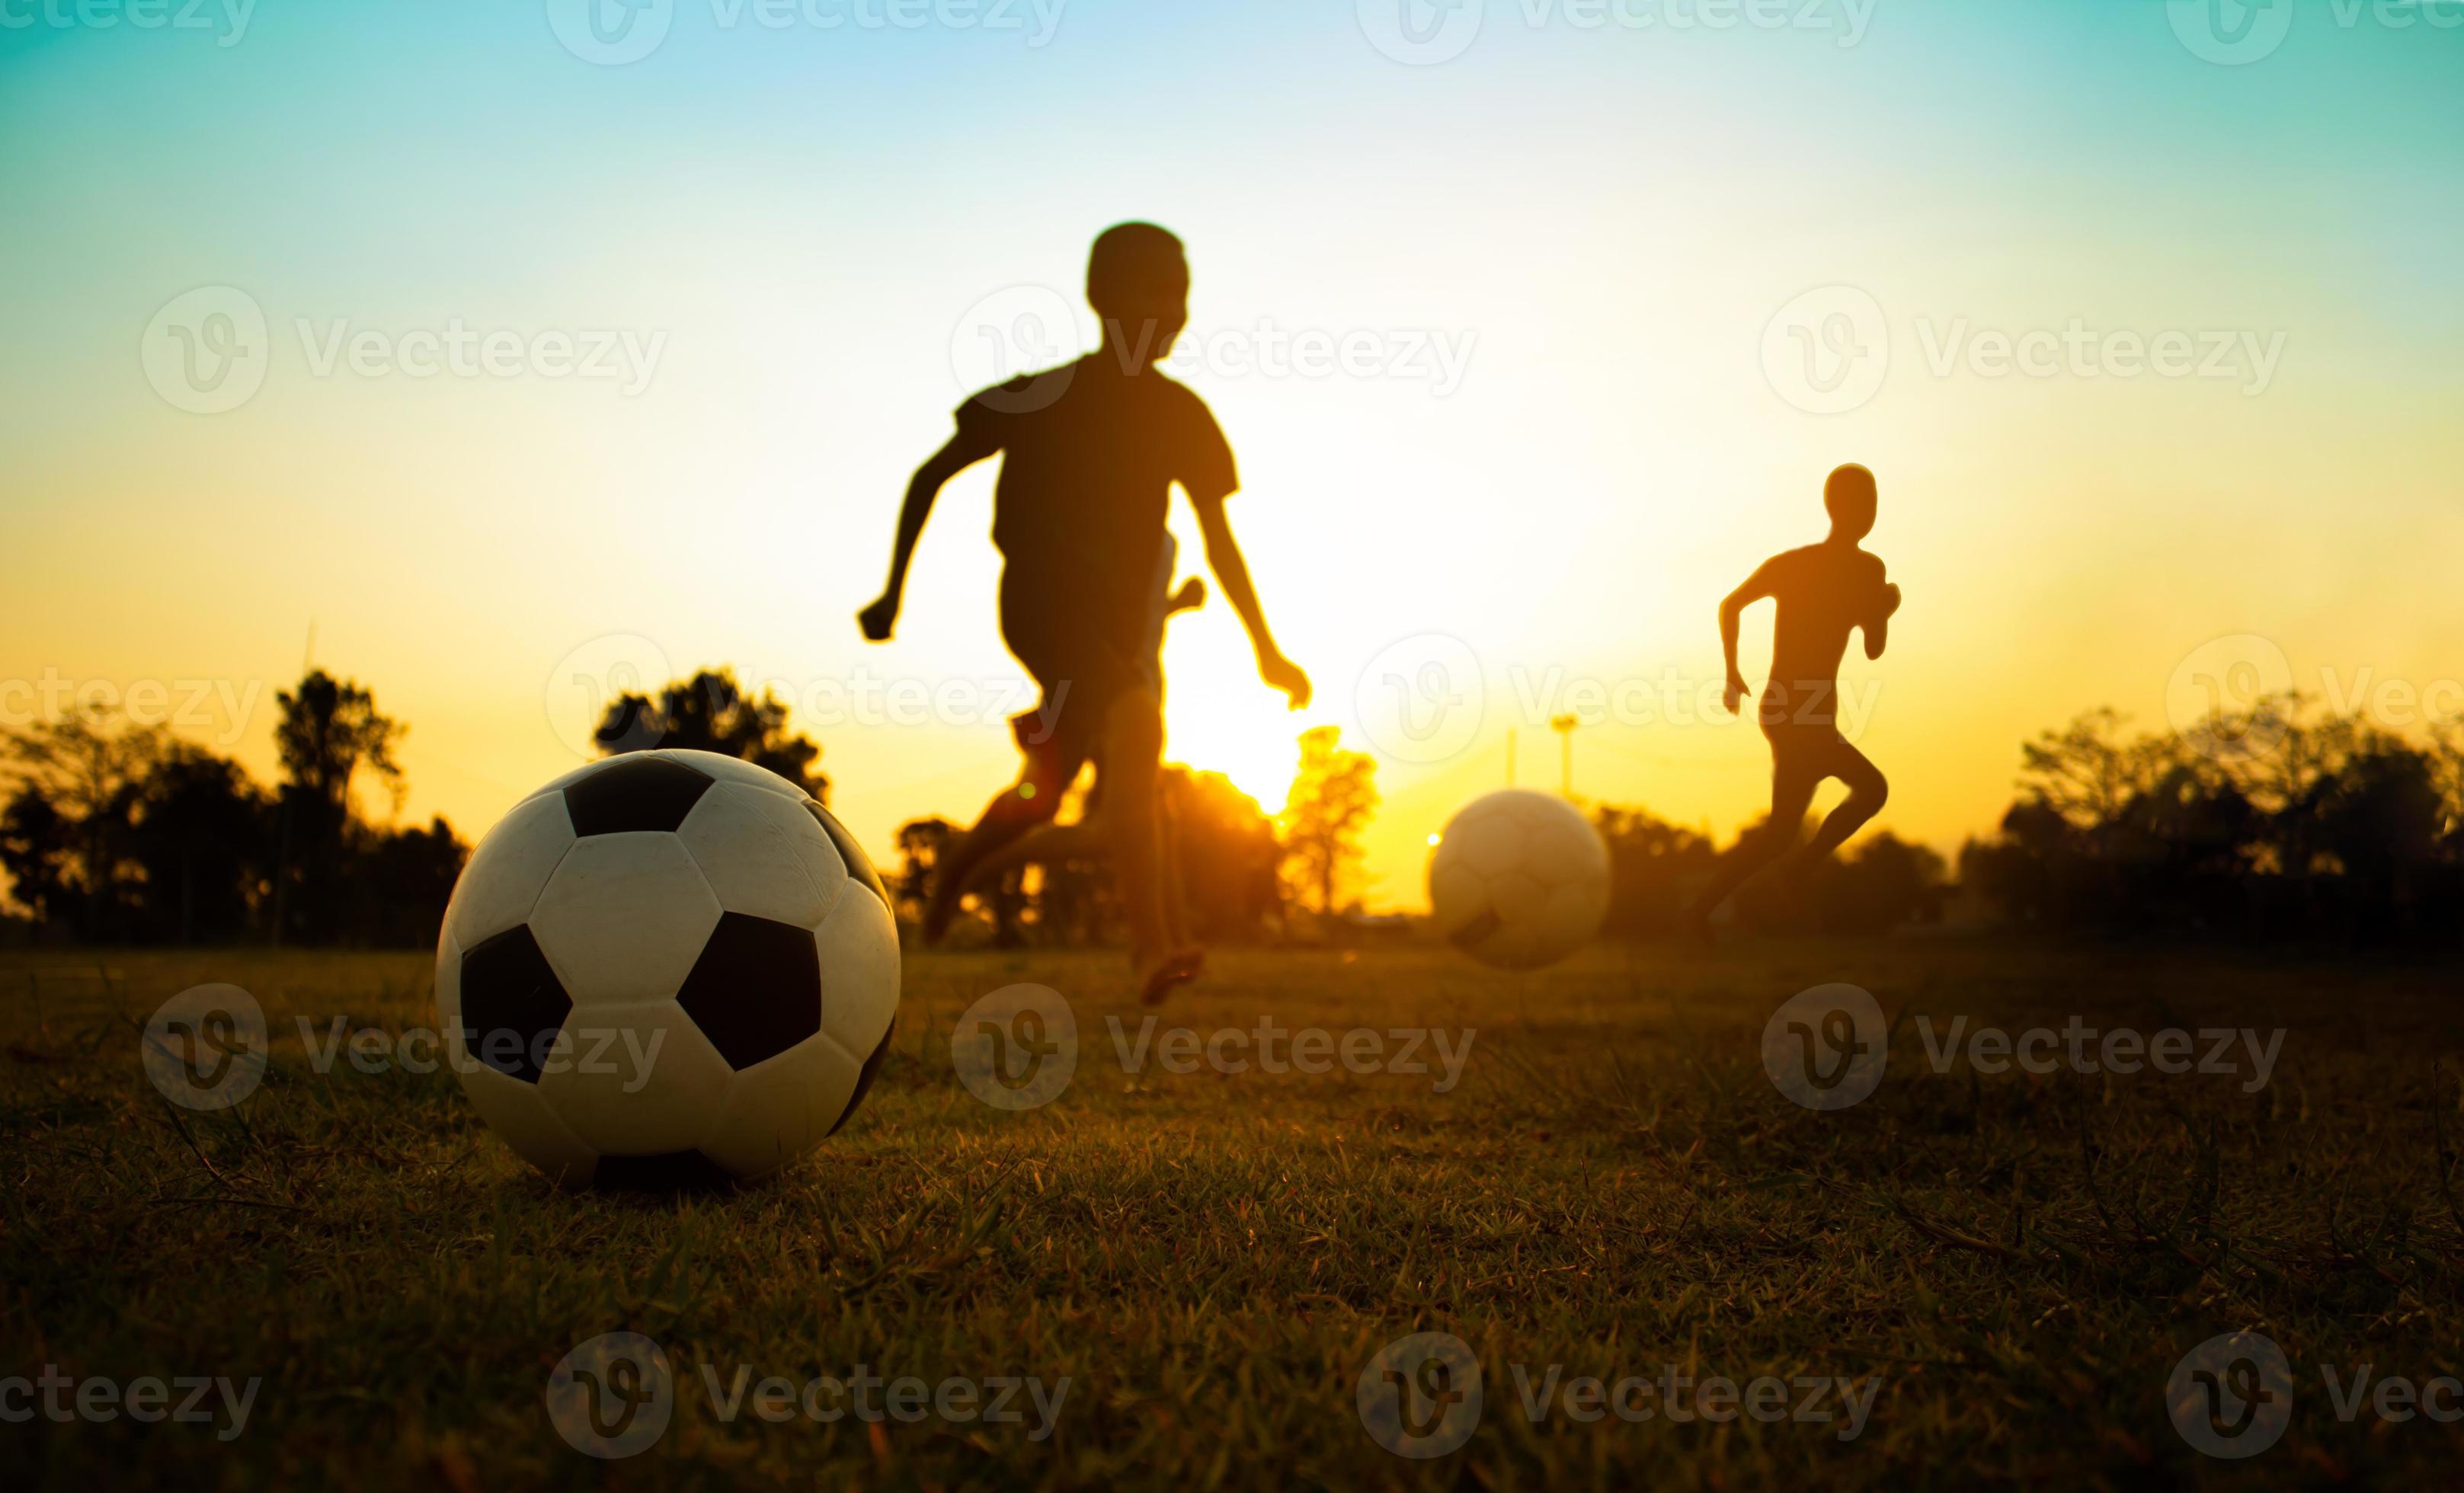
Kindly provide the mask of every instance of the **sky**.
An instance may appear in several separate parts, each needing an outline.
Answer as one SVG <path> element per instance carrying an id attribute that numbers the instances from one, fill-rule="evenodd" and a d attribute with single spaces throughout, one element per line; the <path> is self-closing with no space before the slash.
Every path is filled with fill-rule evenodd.
<path id="1" fill-rule="evenodd" d="M 1280 807 L 1302 728 L 1331 723 L 1380 762 L 1365 889 L 1373 907 L 1419 906 L 1427 835 L 1489 787 L 1560 785 L 1554 717 L 1573 713 L 1573 790 L 1727 836 L 1759 811 L 1769 762 L 1754 730 L 1718 714 L 1718 601 L 1769 553 L 1821 538 L 1823 473 L 1853 459 L 1879 474 L 1878 553 L 1906 596 L 1884 657 L 1843 674 L 1847 726 L 1894 784 L 1880 826 L 1949 851 L 2000 818 L 2026 737 L 2103 704 L 2161 728 L 2200 701 L 2292 684 L 2404 724 L 2464 707 L 2463 427 L 2464 6 L 2336 0 L 0 0 L 0 275 L 10 287 L 0 355 L 0 723 L 18 727 L 84 690 L 273 775 L 274 695 L 312 658 L 407 722 L 406 819 L 443 813 L 470 837 L 577 757 L 584 722 L 607 692 L 721 663 L 775 688 L 824 749 L 833 805 L 879 857 L 906 819 L 970 816 L 1016 766 L 1003 717 L 1027 704 L 996 626 L 990 465 L 951 484 L 921 547 L 896 640 L 868 647 L 851 617 L 878 592 L 903 485 L 971 389 L 1092 345 L 1080 287 L 1087 243 L 1112 221 L 1159 221 L 1190 246 L 1193 319 L 1172 368 L 1214 407 L 1243 476 L 1230 509 L 1276 632 L 1319 689 L 1301 715 L 1258 683 L 1236 620 L 1220 602 L 1173 625 L 1167 751 Z M 1746 669 L 1768 658 L 1769 609 L 1748 615 Z M 1202 563 L 1182 504 L 1183 570 Z"/>

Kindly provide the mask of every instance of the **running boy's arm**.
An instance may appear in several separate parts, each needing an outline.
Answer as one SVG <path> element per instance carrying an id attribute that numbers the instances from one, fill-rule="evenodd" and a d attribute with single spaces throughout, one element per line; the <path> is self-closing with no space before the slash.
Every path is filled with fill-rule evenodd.
<path id="1" fill-rule="evenodd" d="M 1880 586 L 1876 612 L 1863 625 L 1866 656 L 1871 660 L 1879 660 L 1883 654 L 1887 641 L 1888 622 L 1902 604 L 1902 592 L 1896 584 L 1883 582 Z M 1879 560 L 1876 566 L 1878 582 L 1885 574 Z"/>
<path id="2" fill-rule="evenodd" d="M 858 613 L 865 637 L 873 642 L 886 641 L 891 634 L 900 606 L 907 574 L 913 551 L 940 489 L 954 475 L 995 451 L 962 429 L 914 472 L 902 506 L 888 582 L 881 597 Z"/>
<path id="3" fill-rule="evenodd" d="M 1313 690 L 1306 673 L 1282 654 L 1267 626 L 1242 552 L 1230 528 L 1222 497 L 1195 501 L 1209 565 L 1252 642 L 1262 680 L 1269 686 L 1286 693 L 1294 711 L 1308 707 Z"/>
<path id="4" fill-rule="evenodd" d="M 1776 570 L 1778 561 L 1776 557 L 1761 565 L 1744 583 L 1721 603 L 1719 616 L 1727 675 L 1723 700 L 1728 712 L 1734 714 L 1750 690 L 1739 670 L 1738 657 L 1742 611 L 1755 601 L 1776 596 Z"/>

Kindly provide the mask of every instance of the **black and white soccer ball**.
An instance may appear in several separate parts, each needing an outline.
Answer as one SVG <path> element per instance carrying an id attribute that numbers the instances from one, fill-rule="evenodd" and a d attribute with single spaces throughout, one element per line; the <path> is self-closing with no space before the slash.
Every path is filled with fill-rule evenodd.
<path id="1" fill-rule="evenodd" d="M 843 825 L 793 782 L 743 760 L 696 751 L 662 750 L 625 755 L 571 772 L 521 801 L 480 842 L 452 894 L 439 944 L 435 992 L 447 1048 L 466 1093 L 492 1129 L 540 1172 L 570 1185 L 673 1187 L 752 1178 L 778 1170 L 836 1131 L 857 1108 L 889 1049 L 901 986 L 896 923 L 877 873 Z"/>
<path id="2" fill-rule="evenodd" d="M 1574 805 L 1560 798 L 1529 790 L 1507 789 L 1487 794 L 1460 811 L 1444 828 L 1430 862 L 1428 882 L 1433 922 L 1441 935 L 1477 960 L 1504 969 L 1529 970 L 1554 963 L 1595 936 L 1603 921 L 1610 899 L 1610 857 L 1600 835 Z"/>

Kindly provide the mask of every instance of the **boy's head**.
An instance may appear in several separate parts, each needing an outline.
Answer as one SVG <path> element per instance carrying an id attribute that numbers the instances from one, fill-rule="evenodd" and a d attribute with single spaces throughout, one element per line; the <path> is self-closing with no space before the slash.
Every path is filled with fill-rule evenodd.
<path id="1" fill-rule="evenodd" d="M 1837 468 L 1825 482 L 1824 504 L 1833 521 L 1834 536 L 1850 540 L 1860 539 L 1872 531 L 1876 518 L 1878 502 L 1877 483 L 1873 473 L 1862 465 L 1849 464 Z"/>
<path id="2" fill-rule="evenodd" d="M 1190 280 L 1181 242 L 1169 231 L 1149 223 L 1130 222 L 1108 229 L 1096 238 L 1089 260 L 1087 297 L 1104 322 L 1106 342 L 1133 368 L 1142 368 L 1167 356 L 1187 319 L 1186 303 Z"/>

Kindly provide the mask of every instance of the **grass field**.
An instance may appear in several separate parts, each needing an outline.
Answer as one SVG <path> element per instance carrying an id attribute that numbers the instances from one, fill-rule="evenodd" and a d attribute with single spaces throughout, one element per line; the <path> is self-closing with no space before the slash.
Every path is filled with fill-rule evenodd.
<path id="1" fill-rule="evenodd" d="M 1139 1020 L 1109 957 L 913 956 L 897 1049 L 856 1120 L 820 1153 L 766 1185 L 690 1197 L 557 1194 L 483 1130 L 449 1072 L 317 1070 L 296 1018 L 399 1032 L 432 1021 L 425 956 L 239 954 L 1 955 L 0 1374 L 259 1378 L 245 1425 L 32 1419 L 0 1426 L 12 1486 L 1947 1486 L 1991 1479 L 2087 1486 L 2426 1484 L 2464 1455 L 2455 1424 L 2341 1415 L 2321 1369 L 2428 1381 L 2464 1367 L 2464 1237 L 2452 1188 L 2458 1105 L 2454 974 L 2207 953 L 2085 952 L 1988 940 L 1754 945 L 1712 955 L 1598 948 L 1538 977 L 1494 976 L 1438 950 L 1221 953 L 1212 981 L 1162 1014 L 1168 1027 L 1434 1029 L 1471 1047 L 1450 1090 L 1439 1073 L 1126 1071 L 1103 1019 Z M 1961 1016 L 2004 1026 L 2286 1029 L 2265 1084 L 2235 1074 L 1936 1073 L 1921 1035 Z M 859 1363 L 885 1376 L 1069 1379 L 1045 1440 L 1025 1424 L 724 1419 L 703 1378 L 844 1376 Z M 207 979 L 239 982 L 264 1002 L 276 1041 L 263 1088 L 228 1113 L 175 1111 L 141 1070 L 139 1024 L 164 997 Z M 1761 1066 L 1763 1024 L 1788 996 L 1829 980 L 1863 985 L 1894 1018 L 1889 1075 L 1868 1101 L 1830 1114 L 1790 1103 Z M 973 1098 L 949 1061 L 952 1022 L 979 995 L 1025 979 L 1066 994 L 1082 1033 L 1075 1080 L 1048 1106 L 1009 1113 Z M 568 1448 L 544 1409 L 549 1373 L 577 1343 L 625 1328 L 655 1338 L 674 1368 L 672 1423 L 641 1456 L 603 1462 Z M 2194 1344 L 2241 1328 L 2273 1338 L 2291 1363 L 2290 1420 L 2274 1447 L 2243 1462 L 2193 1451 L 2167 1416 L 2167 1378 Z M 1383 1344 L 1419 1330 L 1459 1335 L 1481 1362 L 1485 1407 L 1467 1444 L 1425 1461 L 1394 1456 L 1365 1427 L 1354 1386 Z M 1574 1416 L 1570 1381 L 1663 1372 L 1696 1379 L 1849 1380 L 1864 1423 Z M 1530 1418 L 1525 1383 L 1560 1393 Z"/>

